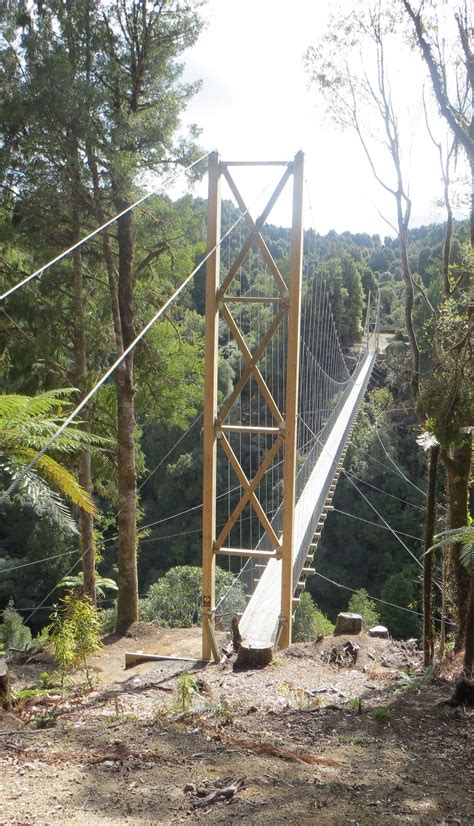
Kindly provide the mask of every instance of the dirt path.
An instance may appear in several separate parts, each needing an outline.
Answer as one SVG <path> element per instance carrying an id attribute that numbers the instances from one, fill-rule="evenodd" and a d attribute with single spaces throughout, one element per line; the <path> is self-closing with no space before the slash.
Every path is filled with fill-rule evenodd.
<path id="1" fill-rule="evenodd" d="M 416 650 L 362 635 L 356 664 L 341 655 L 341 638 L 324 640 L 318 645 L 297 645 L 278 655 L 273 665 L 262 671 L 234 673 L 230 665 L 207 667 L 196 672 L 187 711 L 184 715 L 173 674 L 181 670 L 180 664 L 152 664 L 123 673 L 123 654 L 131 640 L 110 641 L 99 660 L 103 682 L 97 691 L 53 698 L 25 707 L 21 715 L 8 713 L 0 717 L 0 826 L 49 826 L 53 824 L 172 824 L 198 821 L 228 824 L 382 824 L 473 824 L 473 712 L 438 704 L 451 693 L 451 685 L 441 680 L 421 688 Z M 195 653 L 199 634 L 193 629 L 146 637 L 146 629 L 138 630 L 134 647 L 176 650 L 176 645 Z M 219 801 L 203 809 L 192 808 L 206 792 L 245 776 L 244 786 L 229 802 Z M 57 713 L 53 728 L 33 729 L 40 722 L 45 724 Z M 336 644 L 342 665 L 329 662 Z M 401 670 L 411 675 L 400 679 Z"/>

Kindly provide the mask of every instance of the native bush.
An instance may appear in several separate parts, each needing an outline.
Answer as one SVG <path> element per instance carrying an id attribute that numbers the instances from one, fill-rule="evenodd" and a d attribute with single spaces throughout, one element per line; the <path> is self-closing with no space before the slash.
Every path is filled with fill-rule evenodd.
<path id="1" fill-rule="evenodd" d="M 360 588 L 351 597 L 348 604 L 348 610 L 353 613 L 360 614 L 362 618 L 362 624 L 364 631 L 376 625 L 380 622 L 380 615 L 376 609 L 376 603 L 370 599 L 367 590 L 364 588 Z"/>
<path id="2" fill-rule="evenodd" d="M 304 592 L 300 598 L 300 603 L 297 607 L 295 612 L 292 633 L 292 638 L 293 642 L 311 642 L 315 640 L 319 634 L 330 635 L 334 630 L 334 626 L 318 607 L 315 605 L 311 596 L 308 592 Z"/>
<path id="3" fill-rule="evenodd" d="M 300 598 L 300 604 L 296 607 L 292 630 L 292 638 L 293 642 L 310 642 L 315 640 L 317 635 L 316 614 L 315 607 L 311 595 L 305 591 Z"/>
<path id="4" fill-rule="evenodd" d="M 102 647 L 100 639 L 100 616 L 98 611 L 84 595 L 80 597 L 73 593 L 68 593 L 61 601 L 60 606 L 56 607 L 51 617 L 51 623 L 48 627 L 49 638 L 53 646 L 61 677 L 62 686 L 66 672 L 78 667 L 82 668 L 90 687 L 93 687 L 88 658 L 93 655 L 98 653 Z"/>
<path id="5" fill-rule="evenodd" d="M 334 632 L 335 626 L 321 610 L 316 606 L 315 609 L 316 623 L 317 631 L 318 635 L 322 634 L 326 636 L 330 635 Z"/>
<path id="6" fill-rule="evenodd" d="M 0 625 L 0 642 L 5 650 L 14 649 L 26 650 L 31 646 L 32 640 L 31 630 L 25 625 L 21 616 L 14 608 L 14 603 L 10 601 L 3 615 L 3 621 Z"/>
<path id="7" fill-rule="evenodd" d="M 164 627 L 190 627 L 199 623 L 201 616 L 202 590 L 202 571 L 200 567 L 194 566 L 176 566 L 168 571 L 155 583 L 150 586 L 147 596 L 141 603 L 141 615 L 143 620 L 150 621 L 154 620 Z M 225 613 L 233 614 L 242 612 L 245 606 L 244 585 L 236 580 L 233 574 L 216 567 L 216 601 L 217 605 L 225 595 Z"/>

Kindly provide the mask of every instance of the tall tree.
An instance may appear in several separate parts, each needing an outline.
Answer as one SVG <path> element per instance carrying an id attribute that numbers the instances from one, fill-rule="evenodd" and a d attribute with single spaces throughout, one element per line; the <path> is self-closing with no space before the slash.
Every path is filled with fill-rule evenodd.
<path id="1" fill-rule="evenodd" d="M 198 85 L 180 83 L 183 66 L 177 63 L 177 57 L 196 40 L 203 24 L 196 12 L 201 3 L 167 3 L 162 0 L 123 0 L 119 3 L 105 2 L 105 14 L 91 14 L 90 69 L 92 81 L 100 91 L 100 108 L 95 111 L 96 122 L 104 121 L 88 143 L 89 162 L 95 181 L 95 204 L 106 194 L 117 212 L 123 212 L 131 205 L 139 174 L 157 172 L 166 153 L 177 150 L 175 139 L 180 113 Z M 116 373 L 117 398 L 118 484 L 118 559 L 119 585 L 117 630 L 124 631 L 138 618 L 137 532 L 134 384 L 134 355 L 132 351 L 121 364 Z M 135 337 L 135 294 L 136 280 L 133 212 L 128 210 L 117 222 L 118 266 L 112 273 L 109 254 L 109 276 L 117 350 L 122 353 Z M 161 251 L 152 247 L 150 261 Z"/>
<path id="2" fill-rule="evenodd" d="M 383 189 L 394 198 L 396 211 L 396 225 L 400 256 L 400 266 L 405 288 L 404 315 L 411 355 L 411 387 L 420 423 L 424 426 L 432 411 L 420 403 L 420 391 L 425 389 L 421 381 L 429 382 L 430 368 L 421 374 L 422 362 L 414 312 L 416 291 L 427 308 L 429 315 L 436 324 L 437 310 L 433 305 L 423 284 L 414 277 L 408 254 L 408 236 L 411 211 L 411 201 L 403 172 L 403 147 L 386 58 L 386 43 L 401 37 L 395 26 L 395 17 L 379 3 L 374 3 L 369 8 L 338 21 L 333 21 L 329 34 L 323 39 L 322 48 L 308 50 L 307 63 L 311 78 L 325 96 L 330 112 L 339 124 L 352 128 L 358 137 L 373 174 Z M 460 445 L 444 443 L 443 455 L 448 474 L 449 525 L 453 512 L 458 513 L 461 501 L 465 517 L 467 496 L 460 493 L 460 475 L 464 480 L 466 472 L 460 453 Z M 438 449 L 434 444 L 430 449 L 430 473 L 425 526 L 425 551 L 432 545 L 435 514 L 435 486 Z M 369 128 L 367 121 L 372 112 L 376 113 L 380 130 L 380 141 L 387 152 L 392 166 L 392 182 L 379 172 L 373 128 L 373 117 Z M 432 648 L 429 630 L 431 626 L 431 559 L 425 556 L 425 660 L 429 661 Z M 465 627 L 466 593 L 460 591 L 458 586 L 458 638 L 463 639 Z M 444 269 L 449 268 L 450 234 L 446 236 Z M 373 66 L 367 65 L 368 46 L 373 49 Z M 465 573 L 457 564 L 458 580 L 465 578 Z M 423 357 L 429 366 L 432 354 L 428 351 Z M 354 54 L 355 61 L 349 62 L 349 54 Z M 360 53 L 364 45 L 364 56 Z"/>
<path id="3" fill-rule="evenodd" d="M 469 164 L 471 175 L 470 241 L 474 250 L 474 62 L 472 9 L 467 2 L 461 2 L 448 9 L 456 36 L 448 51 L 439 33 L 445 28 L 440 20 L 441 4 L 421 2 L 416 9 L 408 0 L 401 0 L 407 16 L 412 25 L 415 37 L 431 80 L 432 88 L 440 113 L 447 123 L 457 145 L 464 150 Z M 452 531 L 466 524 L 469 495 L 469 483 L 472 449 L 472 435 L 470 429 L 460 428 L 455 438 L 442 454 L 447 476 L 448 496 L 448 511 L 447 528 Z M 474 621 L 474 577 L 460 562 L 462 543 L 455 543 L 451 550 L 451 558 L 455 576 L 459 621 L 456 637 L 456 648 L 462 647 L 465 638 L 467 623 Z M 462 332 L 458 341 L 452 345 L 462 364 L 469 336 Z M 455 398 L 459 398 L 459 389 L 456 383 Z"/>
<path id="4" fill-rule="evenodd" d="M 194 130 L 187 141 L 176 138 L 181 112 L 198 85 L 181 82 L 182 66 L 176 58 L 196 40 L 202 25 L 198 12 L 202 2 L 166 2 L 162 0 L 108 0 L 98 6 L 89 2 L 51 0 L 27 8 L 20 2 L 11 2 L 3 29 L 10 45 L 2 62 L 12 92 L 3 134 L 9 149 L 5 172 L 31 191 L 31 159 L 41 204 L 35 226 L 46 230 L 45 205 L 51 233 L 51 217 L 54 213 L 56 234 L 60 215 L 61 247 L 75 241 L 89 226 L 127 208 L 136 196 L 145 176 L 162 174 L 164 157 L 171 154 L 186 158 L 194 151 Z M 119 545 L 119 599 L 118 626 L 121 631 L 137 618 L 136 525 L 137 516 L 136 479 L 134 356 L 132 352 L 116 372 L 117 453 Z M 122 353 L 135 336 L 137 287 L 150 276 L 159 256 L 173 252 L 161 229 L 143 243 L 137 259 L 135 240 L 135 219 L 130 211 L 118 221 L 117 232 L 103 233 L 102 240 L 113 318 L 115 352 Z M 97 270 L 97 247 L 82 254 L 78 251 L 73 258 L 71 299 L 64 301 L 64 328 L 68 324 L 74 360 L 73 381 L 83 393 L 90 364 L 85 341 L 90 339 L 90 293 L 102 289 L 103 280 Z M 90 462 L 84 453 L 80 458 L 83 481 L 90 485 Z M 92 522 L 83 525 L 84 550 L 91 549 Z M 27 208 L 35 210 L 31 196 Z"/>

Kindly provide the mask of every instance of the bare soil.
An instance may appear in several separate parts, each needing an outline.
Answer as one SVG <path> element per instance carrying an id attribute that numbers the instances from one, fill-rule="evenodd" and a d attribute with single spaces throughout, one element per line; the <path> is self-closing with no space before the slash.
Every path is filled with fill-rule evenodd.
<path id="1" fill-rule="evenodd" d="M 422 686 L 419 653 L 414 646 L 365 636 L 326 638 L 317 644 L 295 645 L 277 655 L 271 666 L 259 671 L 232 672 L 232 663 L 192 668 L 192 664 L 168 661 L 143 664 L 125 673 L 123 666 L 126 649 L 199 658 L 201 633 L 196 629 L 165 631 L 139 623 L 128 638 L 109 638 L 93 666 L 100 681 L 92 692 L 83 689 L 80 676 L 68 693 L 21 701 L 13 711 L 0 714 L 0 826 L 49 826 L 53 824 L 171 824 L 188 822 L 262 824 L 433 824 L 473 824 L 474 816 L 473 710 L 442 704 L 452 692 L 458 662 L 445 664 L 442 675 Z M 15 686 L 30 685 L 52 663 L 43 657 L 39 662 L 14 666 Z M 210 792 L 228 786 L 245 777 L 243 786 L 230 797 L 196 809 Z M 343 645 L 349 640 L 360 645 L 356 662 L 344 656 Z M 194 686 L 178 675 L 191 672 Z"/>

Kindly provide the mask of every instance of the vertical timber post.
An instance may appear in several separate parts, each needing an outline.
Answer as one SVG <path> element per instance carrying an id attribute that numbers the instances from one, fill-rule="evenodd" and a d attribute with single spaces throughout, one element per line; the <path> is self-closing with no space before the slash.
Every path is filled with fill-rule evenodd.
<path id="1" fill-rule="evenodd" d="M 296 472 L 297 418 L 299 381 L 299 350 L 301 303 L 301 288 L 303 241 L 303 221 L 302 217 L 303 203 L 304 157 L 303 152 L 298 152 L 294 160 L 292 226 L 289 293 L 287 357 L 287 377 L 285 415 L 285 437 L 283 483 L 284 487 L 283 496 L 282 578 L 279 648 L 287 648 L 291 643 L 292 607 L 293 591 L 293 561 Z"/>
<path id="2" fill-rule="evenodd" d="M 203 439 L 203 529 L 202 569 L 203 573 L 202 592 L 203 596 L 202 611 L 202 656 L 204 660 L 210 660 L 214 651 L 214 635 L 213 631 L 215 604 L 215 562 L 214 545 L 216 534 L 216 439 L 217 391 L 218 325 L 218 311 L 217 292 L 219 284 L 220 260 L 220 250 L 218 246 L 206 262 L 205 353 L 204 414 Z M 209 166 L 207 249 L 211 250 L 219 243 L 221 230 L 220 169 L 218 153 L 214 152 L 210 155 Z"/>

